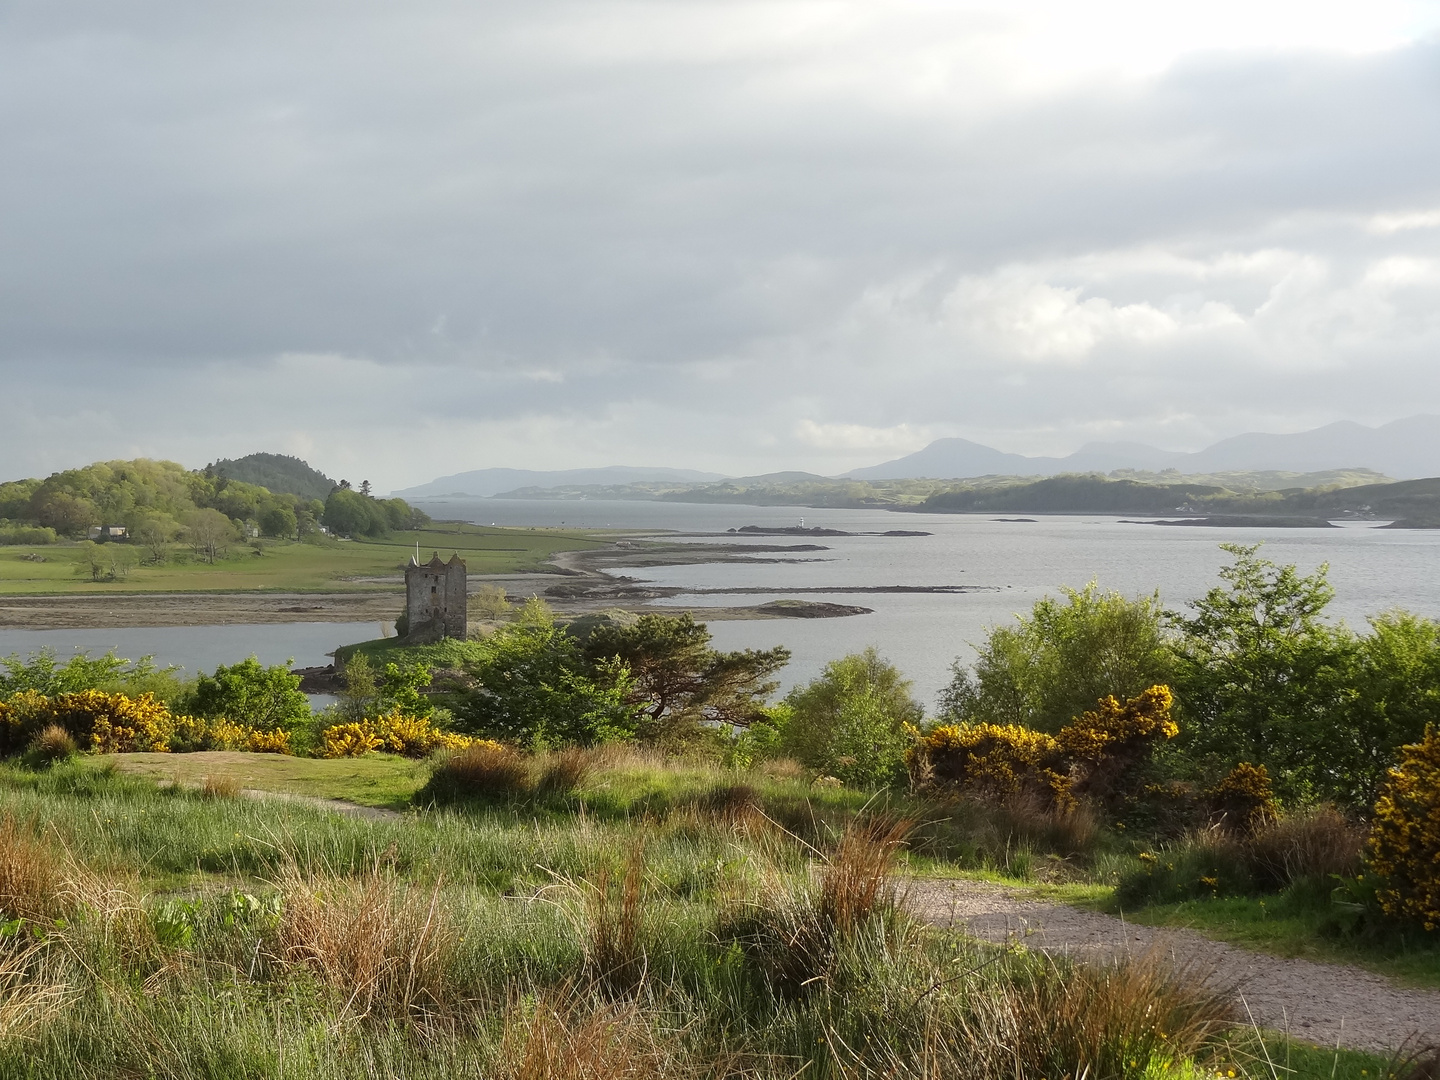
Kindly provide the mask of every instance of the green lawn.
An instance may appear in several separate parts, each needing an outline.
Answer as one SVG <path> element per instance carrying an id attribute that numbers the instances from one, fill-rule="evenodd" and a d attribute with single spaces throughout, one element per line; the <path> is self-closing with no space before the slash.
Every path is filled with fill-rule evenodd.
<path id="1" fill-rule="evenodd" d="M 262 541 L 258 550 L 247 544 L 235 544 L 227 556 L 212 565 L 197 561 L 186 550 L 179 559 L 163 566 L 134 568 L 123 581 L 96 583 L 76 572 L 80 552 L 76 545 L 0 547 L 0 594 L 98 594 L 195 591 L 210 592 L 269 590 L 286 591 L 330 591 L 375 588 L 375 584 L 356 579 L 396 574 L 420 544 L 422 560 L 437 550 L 444 558 L 457 551 L 473 574 L 507 573 L 537 568 L 557 552 L 586 549 L 607 542 L 603 534 L 551 529 L 492 528 L 460 523 L 437 523 L 426 530 L 396 533 L 382 540 L 327 541 L 319 544 L 282 541 Z M 24 556 L 39 554 L 45 561 L 35 563 Z"/>
<path id="2" fill-rule="evenodd" d="M 233 779 L 241 788 L 335 799 L 366 806 L 403 809 L 430 774 L 427 764 L 389 754 L 374 754 L 361 758 L 321 759 L 221 751 L 184 754 L 152 753 L 117 754 L 85 759 L 101 768 L 113 763 L 120 772 L 188 786 L 201 786 L 206 779 Z"/>

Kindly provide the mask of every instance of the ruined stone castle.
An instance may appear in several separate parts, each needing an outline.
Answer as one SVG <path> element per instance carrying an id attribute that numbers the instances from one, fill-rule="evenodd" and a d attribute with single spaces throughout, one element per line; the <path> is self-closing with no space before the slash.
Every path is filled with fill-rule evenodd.
<path id="1" fill-rule="evenodd" d="M 456 554 L 447 562 L 441 560 L 437 551 L 428 563 L 421 564 L 413 557 L 405 569 L 407 632 L 407 639 L 423 641 L 449 637 L 464 640 L 467 634 L 467 566 Z"/>

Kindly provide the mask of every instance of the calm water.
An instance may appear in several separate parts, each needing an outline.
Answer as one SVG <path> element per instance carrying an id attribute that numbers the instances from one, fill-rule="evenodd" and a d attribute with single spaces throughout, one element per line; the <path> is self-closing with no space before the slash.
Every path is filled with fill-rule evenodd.
<path id="1" fill-rule="evenodd" d="M 431 514 L 485 523 L 650 528 L 713 533 L 748 524 L 820 526 L 848 531 L 925 530 L 930 537 L 827 537 L 812 541 L 830 548 L 790 564 L 713 564 L 614 571 L 666 585 L 711 588 L 816 588 L 874 585 L 963 585 L 988 587 L 986 591 L 959 595 L 795 594 L 800 597 L 875 608 L 874 614 L 837 619 L 714 622 L 710 631 L 722 648 L 789 646 L 795 657 L 784 673 L 786 685 L 812 678 L 828 660 L 873 643 L 914 680 L 916 692 L 929 702 L 948 680 L 950 663 L 958 656 L 968 659 L 989 626 L 1005 622 L 1060 586 L 1082 587 L 1091 580 L 1131 595 L 1159 590 L 1164 603 L 1177 609 L 1215 584 L 1217 571 L 1227 560 L 1221 542 L 1264 543 L 1262 554 L 1278 563 L 1295 563 L 1308 573 L 1327 561 L 1337 594 L 1332 616 L 1363 628 L 1365 616 L 1399 606 L 1440 619 L 1440 531 L 1375 530 L 1368 523 L 1333 529 L 1228 529 L 1145 526 L 1106 517 L 1049 517 L 1030 522 L 1004 522 L 988 516 L 903 514 L 884 511 L 610 502 L 539 503 L 514 500 L 436 501 L 425 505 Z M 678 597 L 672 605 L 763 603 L 779 595 Z M 788 539 L 758 538 L 753 543 L 788 543 Z"/>
<path id="2" fill-rule="evenodd" d="M 588 501 L 432 500 L 422 503 L 431 515 L 490 524 L 718 533 L 748 524 L 780 526 L 803 523 L 855 532 L 912 529 L 933 533 L 925 537 L 832 537 L 801 541 L 779 538 L 724 541 L 763 543 L 815 542 L 829 548 L 780 564 L 716 564 L 616 571 L 666 585 L 697 588 L 837 588 L 873 585 L 960 585 L 985 587 L 968 595 L 797 593 L 800 598 L 855 604 L 875 609 L 873 614 L 837 619 L 714 622 L 710 631 L 721 648 L 789 646 L 795 657 L 784 673 L 786 687 L 813 677 L 828 660 L 873 644 L 911 676 L 922 699 L 932 702 L 956 656 L 969 658 L 988 627 L 1003 622 L 1061 586 L 1083 587 L 1090 580 L 1131 595 L 1159 590 L 1167 605 L 1178 608 L 1216 583 L 1216 572 L 1227 558 L 1217 545 L 1225 541 L 1264 542 L 1263 554 L 1279 563 L 1294 562 L 1307 572 L 1328 561 L 1337 595 L 1331 614 L 1361 628 L 1367 615 L 1400 606 L 1440 619 L 1440 531 L 1391 531 L 1354 525 L 1328 530 L 1169 528 L 1121 523 L 1112 517 L 1053 517 L 1022 524 L 969 515 L 919 515 L 872 511 Z M 148 654 L 194 671 L 256 655 L 266 663 L 324 664 L 335 646 L 375 636 L 379 628 L 368 623 L 301 623 L 276 625 L 76 631 L 0 631 L 0 655 L 50 646 L 64 655 L 78 648 L 132 657 Z M 675 605 L 746 605 L 782 598 L 783 594 L 677 597 Z M 695 543 L 716 542 L 714 536 L 692 536 Z"/>

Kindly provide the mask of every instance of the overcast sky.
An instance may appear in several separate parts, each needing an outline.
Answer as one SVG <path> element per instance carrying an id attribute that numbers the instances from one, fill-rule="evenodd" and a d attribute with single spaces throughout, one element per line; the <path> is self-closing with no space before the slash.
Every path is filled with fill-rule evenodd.
<path id="1" fill-rule="evenodd" d="M 472 468 L 655 464 L 742 474 L 792 467 L 830 473 L 895 457 L 950 434 L 1025 453 L 1065 453 L 1092 439 L 1135 439 L 1187 450 L 1245 430 L 1296 431 L 1341 418 L 1375 424 L 1440 406 L 1440 3 L 1231 0 L 702 2 L 253 0 L 243 3 L 0 1 L 0 480 L 115 457 L 164 456 L 192 465 L 262 449 L 300 454 L 325 471 L 389 489 Z"/>

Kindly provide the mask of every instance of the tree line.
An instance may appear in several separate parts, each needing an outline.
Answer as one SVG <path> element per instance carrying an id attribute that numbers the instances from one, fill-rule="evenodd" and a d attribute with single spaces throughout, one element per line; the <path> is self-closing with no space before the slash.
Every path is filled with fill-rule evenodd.
<path id="1" fill-rule="evenodd" d="M 279 539 L 314 539 L 325 529 L 341 535 L 375 537 L 397 530 L 424 527 L 430 518 L 401 499 L 381 499 L 371 496 L 367 480 L 359 491 L 343 480 L 321 501 L 232 479 L 213 467 L 191 471 L 174 462 L 139 459 L 98 463 L 45 477 L 0 484 L 0 538 L 19 543 L 55 542 L 65 537 L 84 541 L 94 527 L 120 526 L 139 555 L 134 558 L 92 552 L 81 568 L 95 576 L 121 576 L 132 562 L 163 563 L 176 542 L 188 543 L 198 558 L 214 563 L 236 539 L 247 534 Z"/>

